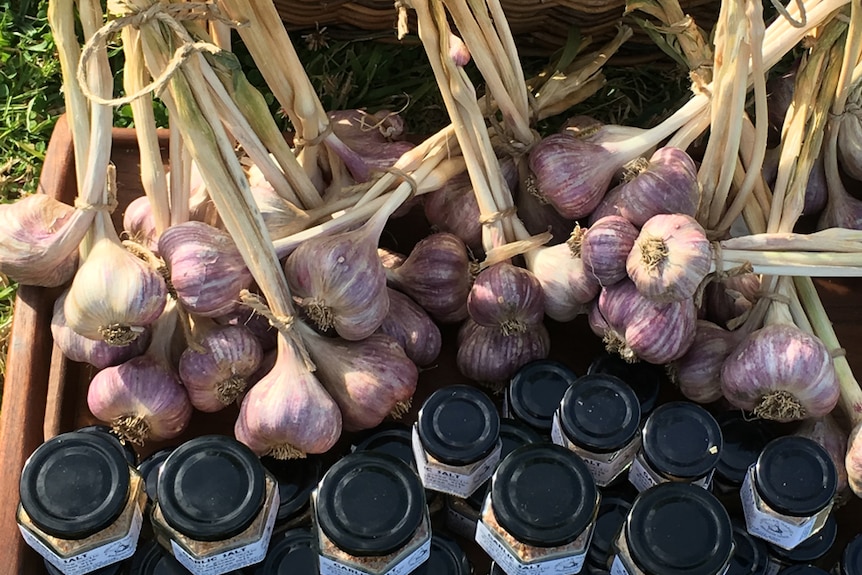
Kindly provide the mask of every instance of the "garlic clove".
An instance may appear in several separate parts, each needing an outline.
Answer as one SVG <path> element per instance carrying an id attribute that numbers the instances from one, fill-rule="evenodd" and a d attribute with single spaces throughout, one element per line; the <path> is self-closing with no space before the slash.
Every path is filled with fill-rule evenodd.
<path id="1" fill-rule="evenodd" d="M 586 268 L 601 286 L 611 285 L 627 277 L 626 262 L 639 234 L 637 228 L 622 216 L 610 215 L 602 218 L 592 224 L 587 230 L 583 232 L 580 241 L 580 254 Z"/>
<path id="2" fill-rule="evenodd" d="M 424 213 L 427 220 L 436 231 L 454 234 L 459 238 L 475 253 L 482 253 L 482 226 L 480 222 L 480 211 L 467 172 L 452 177 L 441 189 L 421 195 Z"/>
<path id="3" fill-rule="evenodd" d="M 378 333 L 382 333 L 395 339 L 412 362 L 420 366 L 430 365 L 438 357 L 442 344 L 442 337 L 439 329 L 433 321 L 421 307 L 406 295 L 388 287 L 390 305 L 389 312 L 381 325 L 378 329 Z"/>
<path id="4" fill-rule="evenodd" d="M 468 313 L 475 322 L 481 325 L 501 329 L 505 335 L 526 331 L 542 321 L 544 312 L 544 294 L 540 281 L 528 270 L 503 262 L 490 266 L 479 273 L 474 282 L 467 299 Z"/>
<path id="5" fill-rule="evenodd" d="M 529 330 L 505 335 L 498 327 L 486 327 L 468 319 L 459 331 L 457 361 L 458 368 L 461 374 L 474 381 L 497 385 L 507 381 L 524 365 L 535 360 L 547 358 L 550 348 L 550 339 L 546 327 L 541 323 L 530 326 Z"/>

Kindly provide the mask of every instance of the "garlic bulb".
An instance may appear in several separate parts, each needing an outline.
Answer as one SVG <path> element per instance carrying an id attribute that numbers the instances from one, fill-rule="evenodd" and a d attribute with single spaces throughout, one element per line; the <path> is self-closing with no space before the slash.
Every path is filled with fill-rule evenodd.
<path id="1" fill-rule="evenodd" d="M 857 497 L 862 497 L 862 422 L 856 424 L 850 434 L 848 441 L 848 446 L 844 462 L 849 485 L 851 489 Z"/>
<path id="2" fill-rule="evenodd" d="M 823 342 L 793 325 L 774 323 L 753 332 L 741 343 L 724 363 L 721 374 L 722 390 L 725 396 L 734 406 L 752 412 L 758 417 L 784 422 L 825 415 L 836 406 L 839 396 L 839 388 L 831 357 Z"/>
<path id="3" fill-rule="evenodd" d="M 848 106 L 840 120 L 840 128 L 838 134 L 838 158 L 842 167 L 846 173 L 856 180 L 862 180 L 862 130 L 862 88 L 862 82 L 858 82 L 853 88 L 848 102 Z"/>
<path id="4" fill-rule="evenodd" d="M 682 394 L 689 400 L 703 404 L 715 401 L 722 397 L 721 382 L 721 370 L 724 362 L 739 342 L 739 336 L 708 321 L 698 320 L 693 343 L 686 353 L 680 358 L 668 365 L 668 373 L 672 382 L 678 386 Z"/>
<path id="5" fill-rule="evenodd" d="M 490 266 L 478 274 L 470 291 L 467 301 L 468 312 L 471 318 L 480 325 L 499 328 L 505 335 L 524 332 L 542 321 L 544 312 L 544 294 L 539 280 L 527 270 L 502 262 Z"/>
<path id="6" fill-rule="evenodd" d="M 547 358 L 550 348 L 550 339 L 546 327 L 541 323 L 533 325 L 527 330 L 506 335 L 497 327 L 489 327 L 480 325 L 469 318 L 459 331 L 458 340 L 457 365 L 461 374 L 475 381 L 493 384 L 506 382 L 524 365 L 531 361 Z"/>
<path id="7" fill-rule="evenodd" d="M 267 352 L 276 348 L 278 336 L 278 332 L 270 323 L 268 319 L 252 310 L 242 306 L 222 316 L 213 319 L 220 325 L 225 325 L 242 326 L 251 332 L 260 344 L 263 351 Z"/>
<path id="8" fill-rule="evenodd" d="M 21 284 L 48 287 L 60 286 L 69 281 L 76 272 L 78 260 L 78 247 L 85 235 L 93 218 L 93 212 L 77 210 L 44 194 L 32 194 L 12 203 L 0 204 L 0 272 Z"/>
<path id="9" fill-rule="evenodd" d="M 704 294 L 704 300 L 702 308 L 704 318 L 721 326 L 727 327 L 728 323 L 741 317 L 749 311 L 759 296 L 761 284 L 759 275 L 752 273 L 743 273 L 722 278 L 717 281 L 712 281 L 707 284 Z"/>
<path id="10" fill-rule="evenodd" d="M 712 259 L 712 249 L 703 229 L 692 216 L 680 214 L 660 214 L 649 219 L 643 226 L 626 262 L 627 273 L 642 294 L 657 301 L 678 301 L 692 297 L 710 270 Z"/>
<path id="11" fill-rule="evenodd" d="M 158 255 L 158 242 L 156 230 L 151 207 L 149 200 L 146 196 L 140 196 L 131 202 L 124 212 L 123 219 L 123 229 L 132 241 L 143 246 Z"/>
<path id="12" fill-rule="evenodd" d="M 390 304 L 389 312 L 377 332 L 390 336 L 396 340 L 410 360 L 417 365 L 422 366 L 431 364 L 439 355 L 442 343 L 442 337 L 439 329 L 425 311 L 408 296 L 388 287 Z"/>
<path id="13" fill-rule="evenodd" d="M 601 286 L 611 285 L 627 277 L 626 262 L 639 233 L 636 227 L 625 218 L 617 215 L 610 215 L 602 218 L 595 222 L 584 232 L 580 241 L 580 252 L 586 268 Z"/>
<path id="14" fill-rule="evenodd" d="M 545 248 L 536 249 L 525 254 L 528 268 L 540 283 L 544 296 L 544 312 L 552 319 L 563 322 L 572 320 L 576 316 L 587 311 L 587 306 L 598 294 L 601 285 L 587 269 L 580 255 L 578 241 L 573 241 Z M 581 231 L 577 228 L 575 234 Z"/>

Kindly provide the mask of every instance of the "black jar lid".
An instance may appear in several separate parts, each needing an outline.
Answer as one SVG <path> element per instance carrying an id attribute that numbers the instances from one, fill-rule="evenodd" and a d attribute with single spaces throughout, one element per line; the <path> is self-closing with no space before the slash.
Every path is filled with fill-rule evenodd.
<path id="1" fill-rule="evenodd" d="M 266 469 L 270 471 L 277 481 L 279 494 L 279 506 L 276 521 L 281 522 L 287 520 L 300 513 L 309 506 L 311 494 L 318 483 L 322 474 L 322 461 L 313 455 L 303 459 L 281 460 L 270 457 L 261 457 L 261 462 Z"/>
<path id="2" fill-rule="evenodd" d="M 19 487 L 22 506 L 34 524 L 47 534 L 63 539 L 83 539 L 111 525 L 126 507 L 130 485 L 130 467 L 122 454 L 109 439 L 100 434 L 71 432 L 59 435 L 42 444 L 28 459 L 21 474 Z"/>
<path id="3" fill-rule="evenodd" d="M 631 387 L 637 396 L 641 406 L 642 417 L 647 417 L 656 406 L 658 401 L 661 385 L 667 378 L 661 367 L 642 361 L 634 363 L 630 363 L 621 358 L 618 354 L 604 352 L 593 359 L 586 374 L 605 373 L 618 377 Z"/>
<path id="4" fill-rule="evenodd" d="M 131 466 L 136 466 L 138 454 L 130 442 L 121 440 L 119 436 L 114 433 L 110 427 L 98 424 L 97 425 L 85 426 L 75 431 L 86 433 L 95 433 L 104 435 L 120 450 L 124 457 Z"/>
<path id="5" fill-rule="evenodd" d="M 696 404 L 679 401 L 665 404 L 657 408 L 646 420 L 643 431 L 643 449 L 647 460 L 657 472 L 679 478 L 699 478 L 710 472 L 718 461 L 722 445 L 722 432 L 716 420 L 704 409 Z"/>
<path id="6" fill-rule="evenodd" d="M 600 505 L 587 557 L 590 564 L 598 566 L 605 565 L 610 554 L 612 545 L 632 506 L 632 502 L 620 497 L 612 496 L 604 496 Z"/>
<path id="7" fill-rule="evenodd" d="M 566 390 L 579 378 L 571 369 L 559 362 L 550 360 L 537 360 L 526 364 L 517 371 L 510 381 L 508 389 L 508 402 L 510 411 L 514 418 L 522 421 L 534 428 L 549 433 L 552 426 L 553 417 Z"/>
<path id="8" fill-rule="evenodd" d="M 716 465 L 716 475 L 727 484 L 737 487 L 741 486 L 748 470 L 756 461 L 760 453 L 772 438 L 772 434 L 761 419 L 747 420 L 741 411 L 729 411 L 721 414 L 716 418 L 721 429 L 723 442 Z"/>
<path id="9" fill-rule="evenodd" d="M 841 561 L 841 568 L 840 575 L 857 575 L 862 573 L 862 533 L 850 541 L 845 548 L 842 554 Z"/>
<path id="10" fill-rule="evenodd" d="M 162 465 L 167 458 L 173 451 L 176 447 L 169 447 L 156 451 L 142 461 L 137 468 L 145 482 L 145 490 L 150 500 L 155 501 L 157 498 L 157 490 L 159 473 Z"/>
<path id="11" fill-rule="evenodd" d="M 122 561 L 94 570 L 86 574 L 88 575 L 120 575 L 127 561 Z M 45 559 L 44 564 L 47 574 L 48 575 L 64 575 L 63 572 L 46 560 Z M 129 575 L 138 575 L 133 572 Z"/>
<path id="12" fill-rule="evenodd" d="M 427 398 L 419 412 L 417 425 L 419 437 L 424 448 L 433 457 L 445 464 L 457 466 L 468 465 L 480 460 L 490 454 L 498 441 L 500 424 L 496 408 L 488 396 L 479 389 L 465 385 L 453 385 L 439 389 Z"/>
<path id="13" fill-rule="evenodd" d="M 500 463 L 492 479 L 491 492 L 491 502 L 497 520 L 502 528 L 516 539 L 527 544 L 540 547 L 553 547 L 569 543 L 578 537 L 593 519 L 596 509 L 598 491 L 592 476 L 583 460 L 573 452 L 563 447 L 548 443 L 525 445 L 515 450 Z"/>
<path id="14" fill-rule="evenodd" d="M 318 487 L 316 503 L 317 522 L 325 534 L 341 549 L 355 556 L 384 556 L 404 546 L 413 536 L 428 511 L 421 481 L 414 471 L 401 460 L 388 454 L 373 452 L 356 452 L 347 455 L 334 464 L 325 474 Z"/>
<path id="15" fill-rule="evenodd" d="M 830 503 L 836 494 L 837 484 L 837 474 L 834 464 L 825 449 L 811 439 L 797 436 L 784 436 L 772 440 L 763 450 L 757 460 L 755 467 L 755 483 L 758 493 L 769 506 L 780 513 L 791 516 L 804 517 L 815 515 Z"/>
<path id="16" fill-rule="evenodd" d="M 495 563 L 492 562 L 489 573 L 489 575 L 506 575 L 505 571 Z"/>
<path id="17" fill-rule="evenodd" d="M 830 515 L 820 530 L 800 543 L 792 549 L 788 550 L 772 544 L 768 544 L 769 552 L 781 561 L 787 563 L 806 563 L 815 562 L 830 551 L 835 542 L 837 534 L 837 522 L 833 514 Z"/>
<path id="18" fill-rule="evenodd" d="M 797 565 L 792 565 L 781 570 L 777 575 L 829 575 L 829 572 L 812 565 L 808 565 L 801 564 Z"/>
<path id="19" fill-rule="evenodd" d="M 259 460 L 249 448 L 232 438 L 218 435 L 196 437 L 176 448 L 164 462 L 159 477 L 157 492 L 158 503 L 166 521 L 172 528 L 193 539 L 203 541 L 215 541 L 227 539 L 244 531 L 256 518 L 265 499 L 265 471 Z"/>
<path id="20" fill-rule="evenodd" d="M 471 567 L 465 553 L 455 541 L 443 535 L 435 533 L 432 537 L 429 556 L 426 561 L 411 571 L 411 575 L 470 575 Z"/>
<path id="21" fill-rule="evenodd" d="M 731 557 L 733 543 L 732 526 L 728 514 L 716 497 L 702 487 L 680 482 L 664 482 L 641 493 L 635 501 L 625 524 L 625 535 L 632 558 L 644 572 L 665 575 L 689 575 L 693 573 L 704 575 L 714 575 L 720 573 Z"/>
<path id="22" fill-rule="evenodd" d="M 255 575 L 319 575 L 318 564 L 318 558 L 314 536 L 309 529 L 294 529 L 286 532 L 281 536 L 272 540 L 265 559 L 256 569 Z"/>
<path id="23" fill-rule="evenodd" d="M 128 575 L 188 575 L 189 571 L 182 565 L 168 552 L 160 545 L 154 541 L 147 541 L 139 546 L 129 564 Z M 223 575 L 242 575 L 242 571 L 231 571 Z M 101 573 L 97 570 L 96 574 Z"/>
<path id="24" fill-rule="evenodd" d="M 581 377 L 565 392 L 560 407 L 560 422 L 564 433 L 573 443 L 582 448 L 595 453 L 609 453 L 620 449 L 632 441 L 638 433 L 641 415 L 639 402 L 633 390 L 618 377 L 607 374 L 592 374 Z"/>
<path id="25" fill-rule="evenodd" d="M 769 566 L 768 553 L 766 545 L 764 541 L 749 534 L 744 522 L 733 522 L 733 533 L 734 549 L 728 569 L 725 575 L 765 575 Z"/>
<path id="26" fill-rule="evenodd" d="M 402 460 L 410 466 L 415 468 L 415 460 L 412 448 L 411 430 L 407 426 L 398 424 L 384 426 L 366 437 L 356 444 L 354 452 L 371 451 L 388 453 Z"/>

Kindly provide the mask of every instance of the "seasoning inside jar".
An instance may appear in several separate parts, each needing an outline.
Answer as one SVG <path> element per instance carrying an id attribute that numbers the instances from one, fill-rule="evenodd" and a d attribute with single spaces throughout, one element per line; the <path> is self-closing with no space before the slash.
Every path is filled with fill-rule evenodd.
<path id="1" fill-rule="evenodd" d="M 729 516 L 716 497 L 706 490 L 687 483 L 667 482 L 653 487 L 638 496 L 614 544 L 615 553 L 610 571 L 614 575 L 718 575 L 723 573 L 730 562 L 733 549 L 732 525 Z"/>
<path id="2" fill-rule="evenodd" d="M 619 378 L 606 374 L 592 374 L 580 378 L 566 391 L 554 416 L 552 435 L 553 442 L 574 451 L 584 460 L 599 487 L 607 487 L 628 468 L 640 447 L 640 406 L 634 391 Z"/>
<path id="3" fill-rule="evenodd" d="M 130 442 L 121 440 L 119 436 L 115 434 L 110 427 L 103 425 L 93 425 L 80 428 L 76 431 L 83 433 L 96 433 L 106 437 L 120 450 L 124 457 L 131 466 L 136 466 L 138 455 L 134 448 Z"/>
<path id="4" fill-rule="evenodd" d="M 310 525 L 310 499 L 311 493 L 318 483 L 322 474 L 322 463 L 319 458 L 311 456 L 302 459 L 280 460 L 270 457 L 261 457 L 261 462 L 277 481 L 279 496 L 279 503 L 275 527 L 275 532 L 282 532 L 300 526 Z"/>
<path id="5" fill-rule="evenodd" d="M 612 545 L 632 506 L 632 502 L 627 499 L 617 496 L 609 496 L 605 495 L 600 505 L 592 538 L 588 552 L 587 561 L 588 565 L 596 569 L 607 569 L 612 553 Z"/>
<path id="6" fill-rule="evenodd" d="M 767 575 L 770 566 L 766 544 L 761 540 L 750 535 L 747 531 L 744 524 L 733 521 L 733 532 L 734 550 L 726 575 Z"/>
<path id="7" fill-rule="evenodd" d="M 767 575 L 772 575 L 784 568 L 796 564 L 817 564 L 832 548 L 835 542 L 837 534 L 837 523 L 834 514 L 830 514 L 825 524 L 819 531 L 790 550 L 785 549 L 773 544 L 768 544 L 768 548 L 770 568 Z"/>
<path id="8" fill-rule="evenodd" d="M 348 454 L 334 464 L 326 473 L 312 496 L 319 561 L 320 575 L 359 573 L 374 575 L 407 575 L 428 559 L 431 541 L 430 522 L 423 488 L 415 472 L 399 459 L 387 454 L 370 452 Z"/>
<path id="9" fill-rule="evenodd" d="M 648 417 L 656 407 L 663 382 L 667 382 L 667 377 L 662 368 L 658 366 L 644 362 L 629 363 L 616 354 L 604 352 L 593 359 L 587 370 L 587 374 L 603 373 L 616 376 L 630 386 L 637 396 L 640 404 L 642 418 Z"/>
<path id="10" fill-rule="evenodd" d="M 196 437 L 176 448 L 164 462 L 159 477 L 156 502 L 152 516 L 153 527 L 157 540 L 172 552 L 175 558 L 194 575 L 219 575 L 263 561 L 271 537 L 279 506 L 279 495 L 275 478 L 267 471 L 249 448 L 232 438 L 218 435 Z"/>
<path id="11" fill-rule="evenodd" d="M 485 393 L 476 388 L 465 385 L 454 385 L 439 389 L 426 399 L 419 412 L 412 436 L 413 451 L 418 474 L 426 488 L 461 497 L 469 496 L 490 477 L 499 461 L 502 444 L 499 437 L 500 419 L 495 406 Z"/>
<path id="12" fill-rule="evenodd" d="M 427 561 L 416 568 L 410 575 L 471 575 L 471 567 L 466 555 L 459 545 L 452 539 L 443 535 L 434 533 L 432 537 L 429 557 Z"/>
<path id="13" fill-rule="evenodd" d="M 737 495 L 750 466 L 754 464 L 761 451 L 773 437 L 764 421 L 759 419 L 752 420 L 746 419 L 741 411 L 731 411 L 720 414 L 717 418 L 722 434 L 723 441 L 715 471 L 714 484 L 717 493 Z"/>
<path id="14" fill-rule="evenodd" d="M 550 360 L 537 360 L 524 365 L 512 378 L 506 392 L 503 416 L 518 420 L 530 426 L 546 436 L 550 435 L 553 417 L 559 406 L 563 396 L 569 388 L 578 378 L 577 374 L 561 363 Z"/>
<path id="15" fill-rule="evenodd" d="M 663 482 L 680 482 L 691 483 L 709 490 L 714 469 L 719 459 L 722 446 L 722 432 L 716 420 L 703 408 L 692 403 L 679 401 L 665 404 L 656 409 L 645 422 L 642 433 L 642 445 L 630 467 L 628 477 L 633 486 L 642 491 Z"/>
<path id="16" fill-rule="evenodd" d="M 293 529 L 273 538 L 265 560 L 255 571 L 253 575 L 318 575 L 318 558 L 315 540 L 312 532 L 308 529 Z"/>
<path id="17" fill-rule="evenodd" d="M 82 575 L 127 559 L 134 553 L 143 523 L 143 512 L 146 499 L 142 478 L 112 442 L 101 434 L 71 432 L 56 436 L 38 447 L 24 465 L 19 484 L 20 499 L 16 519 L 24 541 L 64 575 Z"/>
<path id="18" fill-rule="evenodd" d="M 836 575 L 857 575 L 862 573 L 862 534 L 858 535 L 847 544 L 841 556 L 839 563 L 836 567 Z"/>
<path id="19" fill-rule="evenodd" d="M 773 440 L 763 449 L 754 465 L 749 469 L 741 489 L 741 498 L 748 532 L 784 549 L 792 549 L 817 532 L 824 526 L 832 508 L 837 486 L 837 474 L 834 464 L 825 449 L 811 439 L 797 436 L 785 436 Z"/>
<path id="20" fill-rule="evenodd" d="M 165 549 L 154 541 L 149 541 L 140 546 L 131 561 L 129 566 L 128 575 L 188 575 L 189 571 L 184 567 Z M 226 575 L 243 575 L 242 571 L 232 571 Z"/>
<path id="21" fill-rule="evenodd" d="M 490 491 L 483 506 L 481 519 L 477 526 L 475 540 L 507 575 L 521 575 L 527 573 L 578 573 L 584 564 L 600 501 L 599 492 L 585 463 L 573 452 L 560 446 L 544 443 L 523 446 L 515 450 L 502 461 L 494 474 Z"/>

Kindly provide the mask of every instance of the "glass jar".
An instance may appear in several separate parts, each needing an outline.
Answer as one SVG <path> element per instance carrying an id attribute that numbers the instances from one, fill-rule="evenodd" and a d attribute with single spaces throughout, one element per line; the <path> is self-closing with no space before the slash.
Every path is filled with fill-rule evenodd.
<path id="1" fill-rule="evenodd" d="M 319 458 L 311 456 L 302 459 L 280 460 L 270 457 L 261 457 L 261 463 L 272 474 L 278 484 L 279 502 L 274 531 L 280 533 L 297 527 L 310 525 L 311 521 L 310 508 L 310 499 L 311 493 L 318 483 L 322 474 L 322 463 Z"/>
<path id="2" fill-rule="evenodd" d="M 595 526 L 587 557 L 587 564 L 595 570 L 607 570 L 612 554 L 613 543 L 631 508 L 632 501 L 616 495 L 605 495 L 599 508 Z"/>
<path id="3" fill-rule="evenodd" d="M 502 444 L 499 437 L 500 422 L 496 407 L 486 394 L 476 388 L 465 385 L 454 385 L 439 389 L 429 396 L 421 407 L 412 435 L 412 446 L 418 474 L 425 488 L 464 498 L 471 494 L 490 477 L 499 461 Z"/>
<path id="4" fill-rule="evenodd" d="M 318 575 L 318 557 L 315 538 L 311 530 L 303 528 L 286 531 L 280 535 L 274 536 L 265 560 L 254 570 L 254 575 Z"/>
<path id="5" fill-rule="evenodd" d="M 721 429 L 723 442 L 716 465 L 713 486 L 717 495 L 731 495 L 737 498 L 746 474 L 750 466 L 754 464 L 761 451 L 773 437 L 764 421 L 759 419 L 752 420 L 746 419 L 741 411 L 736 410 L 722 413 L 716 418 Z"/>
<path id="6" fill-rule="evenodd" d="M 550 436 L 553 418 L 567 389 L 578 379 L 577 374 L 560 362 L 549 360 L 538 360 L 528 363 L 519 369 L 511 379 L 504 399 L 503 416 L 523 422 L 545 436 Z"/>
<path id="7" fill-rule="evenodd" d="M 832 509 L 837 486 L 837 474 L 834 464 L 825 449 L 811 439 L 797 436 L 785 436 L 773 440 L 763 449 L 756 462 L 748 471 L 741 489 L 741 499 L 748 532 L 785 549 L 792 549 L 823 527 Z"/>
<path id="8" fill-rule="evenodd" d="M 422 484 L 414 471 L 398 458 L 384 453 L 361 452 L 347 455 L 334 464 L 325 474 L 312 496 L 312 504 L 315 521 L 315 534 L 319 556 L 320 575 L 407 575 L 428 559 L 431 541 L 430 522 Z"/>
<path id="9" fill-rule="evenodd" d="M 189 571 L 184 567 L 164 548 L 154 541 L 149 541 L 140 546 L 131 560 L 127 575 L 188 575 Z M 231 571 L 228 575 L 243 575 L 243 571 Z"/>
<path id="10" fill-rule="evenodd" d="M 768 544 L 769 562 L 768 575 L 775 575 L 781 570 L 791 565 L 798 564 L 817 564 L 832 548 L 835 542 L 837 534 L 837 522 L 831 513 L 824 526 L 816 533 L 802 542 L 791 550 L 787 550 L 773 544 Z"/>
<path id="11" fill-rule="evenodd" d="M 752 536 L 747 532 L 744 523 L 733 521 L 733 530 L 734 551 L 726 575 L 766 575 L 769 568 L 769 559 L 766 544 L 761 540 Z"/>
<path id="12" fill-rule="evenodd" d="M 667 482 L 655 486 L 637 496 L 627 518 L 614 543 L 614 554 L 610 574 L 616 575 L 718 575 L 723 573 L 730 562 L 733 549 L 732 525 L 729 516 L 716 497 L 706 490 L 688 483 Z"/>
<path id="13" fill-rule="evenodd" d="M 662 367 L 644 362 L 629 363 L 616 354 L 605 352 L 594 358 L 587 370 L 587 375 L 602 373 L 616 376 L 632 388 L 639 400 L 642 420 L 647 418 L 657 406 L 660 392 L 663 382 L 667 382 L 667 377 Z"/>
<path id="14" fill-rule="evenodd" d="M 105 425 L 93 425 L 82 427 L 76 431 L 86 433 L 94 433 L 102 435 L 107 438 L 120 450 L 124 457 L 131 466 L 136 466 L 138 455 L 134 448 L 130 442 L 121 440 L 112 430 L 111 428 Z"/>
<path id="15" fill-rule="evenodd" d="M 275 478 L 267 471 L 249 448 L 232 438 L 218 435 L 196 437 L 177 447 L 163 463 L 158 482 L 157 499 L 152 515 L 153 529 L 157 540 L 171 552 L 180 564 L 195 575 L 221 575 L 262 561 L 266 553 L 279 507 L 279 495 Z"/>
<path id="16" fill-rule="evenodd" d="M 815 566 L 809 565 L 794 565 L 781 570 L 779 575 L 829 575 L 829 573 Z"/>
<path id="17" fill-rule="evenodd" d="M 471 575 L 472 570 L 466 555 L 457 543 L 450 538 L 440 534 L 432 534 L 430 553 L 427 561 L 416 568 L 411 575 Z"/>
<path id="18" fill-rule="evenodd" d="M 584 460 L 599 487 L 607 487 L 629 467 L 641 445 L 640 424 L 640 406 L 634 391 L 618 378 L 607 374 L 592 374 L 580 378 L 566 391 L 554 416 L 551 436 L 553 442 L 574 451 Z"/>
<path id="19" fill-rule="evenodd" d="M 858 535 L 847 544 L 841 556 L 839 563 L 835 566 L 834 571 L 835 575 L 859 575 L 862 571 L 862 534 Z"/>
<path id="20" fill-rule="evenodd" d="M 86 575 L 120 575 L 126 573 L 125 568 L 127 561 L 124 561 L 112 564 L 89 573 Z M 47 575 L 64 575 L 59 569 L 44 559 L 44 564 Z"/>
<path id="21" fill-rule="evenodd" d="M 148 503 L 155 501 L 157 497 L 157 489 L 159 473 L 164 462 L 175 448 L 170 447 L 156 451 L 141 461 L 137 468 L 144 480 L 145 490 L 148 497 Z"/>
<path id="22" fill-rule="evenodd" d="M 721 429 L 715 419 L 703 408 L 692 403 L 679 401 L 665 404 L 659 407 L 647 418 L 642 431 L 642 445 L 630 467 L 628 477 L 632 485 L 641 491 L 663 482 L 685 482 L 709 489 L 714 469 L 718 461 L 722 445 Z"/>
<path id="23" fill-rule="evenodd" d="M 514 451 L 502 461 L 493 476 L 490 491 L 483 506 L 481 519 L 477 526 L 475 540 L 504 572 L 510 575 L 557 573 L 578 573 L 584 564 L 601 498 L 586 464 L 574 453 L 560 446 L 545 443 L 522 446 Z"/>
<path id="24" fill-rule="evenodd" d="M 82 575 L 129 558 L 135 551 L 143 522 L 143 515 L 146 498 L 142 478 L 112 442 L 101 434 L 72 432 L 59 435 L 42 444 L 27 460 L 22 471 L 19 487 L 20 499 L 16 519 L 24 541 L 64 575 Z"/>

